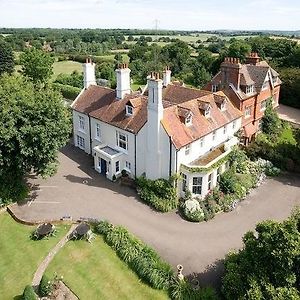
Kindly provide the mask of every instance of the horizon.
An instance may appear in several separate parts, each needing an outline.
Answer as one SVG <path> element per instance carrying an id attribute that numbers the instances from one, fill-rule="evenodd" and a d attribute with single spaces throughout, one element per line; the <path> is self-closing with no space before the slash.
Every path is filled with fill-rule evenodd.
<path id="1" fill-rule="evenodd" d="M 157 0 L 87 0 L 83 2 L 79 0 L 0 0 L 0 27 L 11 28 L 25 28 L 82 29 L 86 28 L 93 29 L 143 29 L 148 30 L 157 28 L 161 30 L 198 31 L 226 30 L 231 31 L 295 31 L 300 30 L 300 3 L 295 0 L 288 0 L 284 2 L 277 0 L 250 0 L 242 5 L 236 0 L 227 0 L 226 7 L 221 0 L 217 0 L 212 3 L 203 1 L 189 0 L 184 3 L 178 0 L 166 0 L 162 2 Z"/>

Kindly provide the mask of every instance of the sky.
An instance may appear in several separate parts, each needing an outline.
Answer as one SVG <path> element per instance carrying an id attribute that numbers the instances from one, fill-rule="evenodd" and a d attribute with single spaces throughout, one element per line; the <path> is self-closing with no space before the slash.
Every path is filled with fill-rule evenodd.
<path id="1" fill-rule="evenodd" d="M 249 0 L 245 1 L 231 0 L 197 0 L 89 0 L 0 0 L 0 27 L 41 27 L 64 28 L 127 28 L 154 29 L 157 20 L 158 29 L 195 30 L 233 29 L 238 30 L 300 30 L 300 0 Z"/>

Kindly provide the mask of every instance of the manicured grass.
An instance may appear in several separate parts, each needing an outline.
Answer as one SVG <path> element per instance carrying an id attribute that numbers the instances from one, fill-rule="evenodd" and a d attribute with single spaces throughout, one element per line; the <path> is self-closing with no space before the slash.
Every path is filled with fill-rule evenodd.
<path id="1" fill-rule="evenodd" d="M 53 76 L 54 80 L 57 76 L 57 75 L 61 73 L 66 74 L 70 74 L 74 71 L 76 70 L 80 73 L 83 71 L 82 64 L 78 62 L 70 61 L 58 61 L 60 62 L 55 62 L 53 65 Z"/>
<path id="2" fill-rule="evenodd" d="M 95 240 L 93 240 L 91 244 L 85 241 L 70 241 L 64 247 L 55 257 L 46 271 L 47 275 L 51 278 L 55 273 L 59 276 L 63 276 L 64 280 L 71 289 L 78 295 L 80 299 L 107 299 L 111 300 L 116 299 L 168 299 L 166 292 L 155 290 L 140 281 L 136 274 L 131 271 L 124 262 L 122 262 L 111 248 L 103 241 L 102 237 L 97 235 Z"/>
<path id="3" fill-rule="evenodd" d="M 22 294 L 26 285 L 31 283 L 34 274 L 38 266 L 51 250 L 68 230 L 69 226 L 57 226 L 58 232 L 56 237 L 52 237 L 48 239 L 44 239 L 39 241 L 34 241 L 30 239 L 30 234 L 37 226 L 28 226 L 22 225 L 14 221 L 8 213 L 0 213 L 0 277 L 0 298 L 4 300 L 12 299 L 16 296 Z"/>

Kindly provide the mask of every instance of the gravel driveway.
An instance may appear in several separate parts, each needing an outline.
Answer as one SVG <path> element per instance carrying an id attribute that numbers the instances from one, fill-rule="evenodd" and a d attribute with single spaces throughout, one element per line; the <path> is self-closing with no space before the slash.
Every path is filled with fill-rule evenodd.
<path id="1" fill-rule="evenodd" d="M 63 216 L 71 215 L 75 220 L 81 217 L 88 217 L 106 219 L 115 224 L 123 225 L 140 238 L 159 252 L 161 256 L 174 266 L 180 263 L 184 266 L 184 275 L 196 273 L 201 283 L 218 285 L 222 266 L 219 261 L 229 251 L 241 247 L 242 243 L 241 239 L 245 232 L 254 228 L 256 223 L 265 219 L 272 219 L 281 220 L 289 216 L 293 207 L 300 204 L 300 177 L 291 175 L 267 180 L 262 186 L 252 192 L 234 211 L 217 215 L 213 220 L 198 224 L 185 221 L 175 212 L 163 214 L 154 211 L 143 203 L 139 202 L 134 191 L 129 188 L 108 181 L 92 169 L 92 158 L 72 146 L 66 146 L 60 154 L 60 168 L 55 176 L 46 180 L 31 178 L 30 182 L 35 185 L 35 199 L 23 205 L 13 205 L 13 211 L 18 217 L 27 220 L 59 219 Z"/>

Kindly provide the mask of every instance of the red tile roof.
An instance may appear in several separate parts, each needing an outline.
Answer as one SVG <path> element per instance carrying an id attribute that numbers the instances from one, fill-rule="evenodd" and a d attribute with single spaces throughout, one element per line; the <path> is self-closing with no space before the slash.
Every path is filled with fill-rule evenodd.
<path id="1" fill-rule="evenodd" d="M 206 91 L 174 85 L 170 85 L 163 90 L 163 103 L 164 111 L 162 123 L 167 133 L 172 139 L 175 146 L 178 149 L 202 137 L 242 116 L 241 112 L 235 108 L 222 92 L 213 93 Z M 136 134 L 143 127 L 147 120 L 147 97 L 139 93 L 135 93 L 128 95 L 123 99 L 116 99 L 116 93 L 114 90 L 98 86 L 91 86 L 82 92 L 72 106 L 74 110 L 91 116 L 104 122 Z M 129 103 L 134 107 L 133 116 L 126 116 L 125 106 Z M 182 119 L 192 112 L 192 123 L 189 127 L 185 125 Z M 201 106 L 210 106 L 210 118 L 205 117 L 201 111 Z M 225 112 L 220 110 L 217 105 L 223 99 L 227 99 Z"/>

